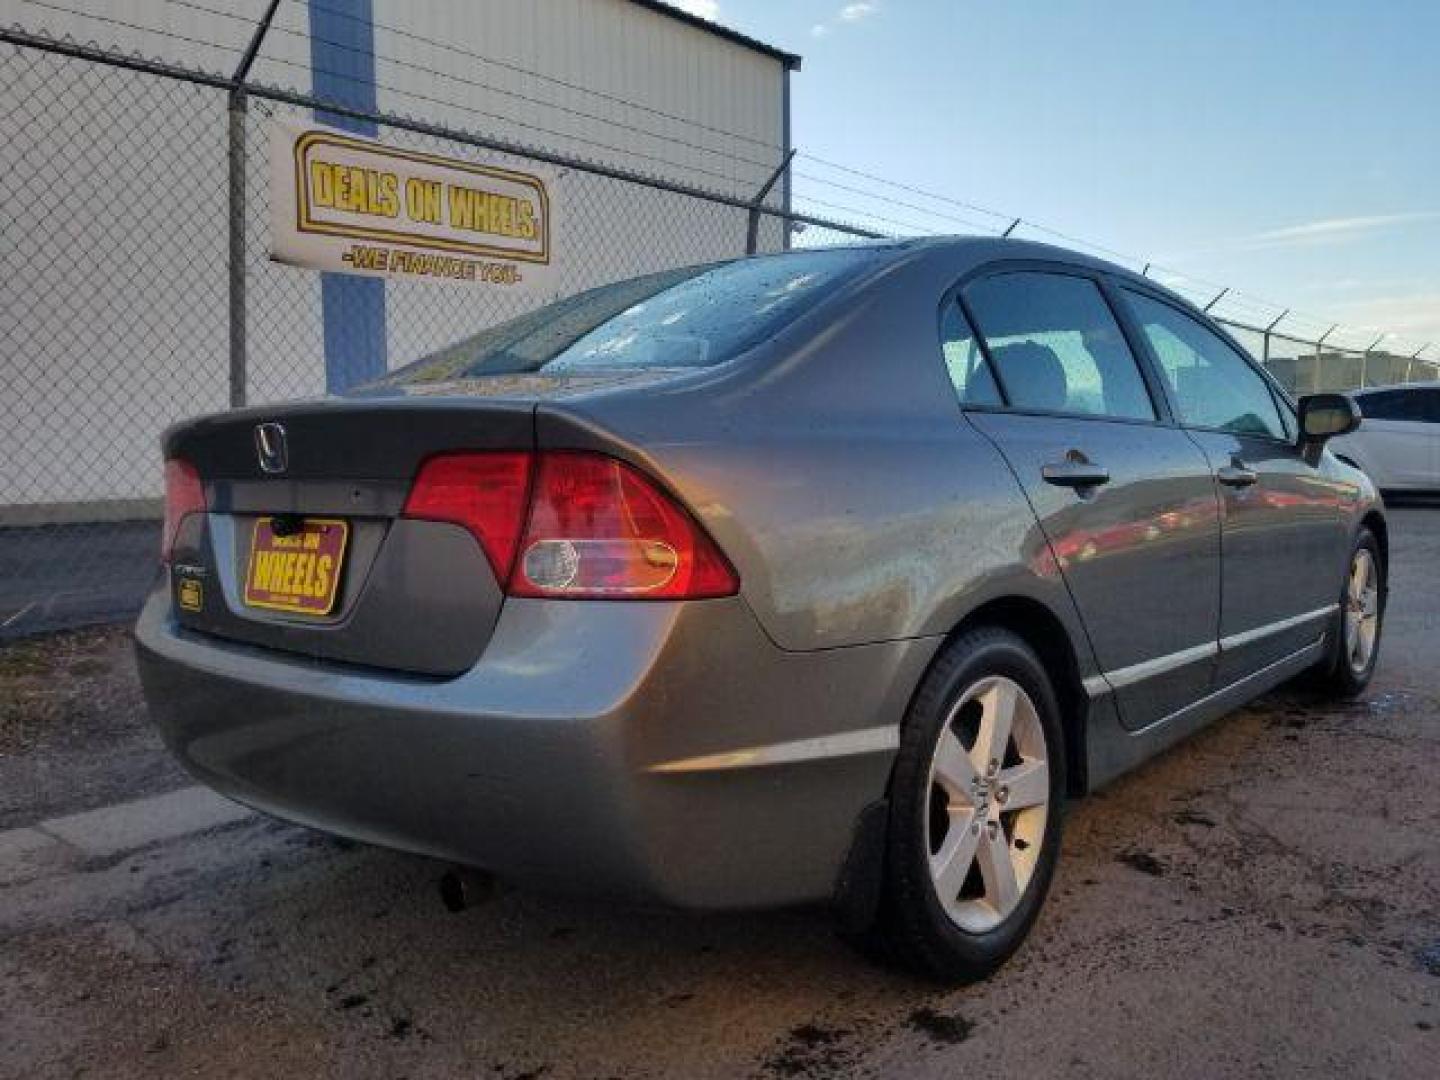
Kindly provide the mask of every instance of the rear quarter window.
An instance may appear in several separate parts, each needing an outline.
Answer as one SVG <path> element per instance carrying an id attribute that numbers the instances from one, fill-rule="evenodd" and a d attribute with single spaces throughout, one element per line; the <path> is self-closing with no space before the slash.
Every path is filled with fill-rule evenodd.
<path id="1" fill-rule="evenodd" d="M 941 348 L 947 374 L 960 402 L 966 405 L 999 406 L 1002 400 L 978 343 L 957 302 L 952 300 L 944 310 L 941 323 Z"/>

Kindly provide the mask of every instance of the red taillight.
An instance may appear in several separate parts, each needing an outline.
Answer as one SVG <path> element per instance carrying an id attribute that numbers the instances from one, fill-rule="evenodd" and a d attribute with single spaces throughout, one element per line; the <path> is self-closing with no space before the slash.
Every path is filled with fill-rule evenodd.
<path id="1" fill-rule="evenodd" d="M 204 512 L 206 508 L 204 491 L 197 471 L 193 465 L 181 459 L 169 459 L 165 462 L 164 475 L 165 486 L 164 515 L 161 542 L 161 558 L 165 563 L 170 560 L 177 532 L 184 517 L 191 513 Z"/>
<path id="2" fill-rule="evenodd" d="M 510 582 L 509 592 L 517 597 L 691 599 L 731 595 L 739 589 L 736 574 L 711 540 L 681 507 L 636 469 L 614 459 L 591 453 L 547 452 L 540 455 L 528 522 Z"/>
<path id="3" fill-rule="evenodd" d="M 478 539 L 498 578 L 513 596 L 578 599 L 695 599 L 731 595 L 738 591 L 738 578 L 725 557 L 686 511 L 635 468 L 600 454 L 556 451 L 534 455 L 512 452 L 455 453 L 432 458 L 422 466 L 404 510 L 404 517 L 451 522 L 465 526 Z"/>
<path id="4" fill-rule="evenodd" d="M 500 583 L 508 580 L 524 518 L 533 455 L 525 452 L 476 452 L 448 454 L 432 458 L 423 464 L 402 513 L 404 517 L 453 523 L 466 527 L 480 543 Z"/>

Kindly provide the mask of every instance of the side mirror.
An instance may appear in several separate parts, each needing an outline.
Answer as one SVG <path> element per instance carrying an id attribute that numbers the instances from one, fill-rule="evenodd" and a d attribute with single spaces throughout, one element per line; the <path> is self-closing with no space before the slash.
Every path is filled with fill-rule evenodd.
<path id="1" fill-rule="evenodd" d="M 1299 398 L 1299 422 L 1302 443 L 1322 444 L 1327 439 L 1352 432 L 1360 426 L 1361 415 L 1355 402 L 1348 396 L 1337 393 L 1320 393 Z"/>

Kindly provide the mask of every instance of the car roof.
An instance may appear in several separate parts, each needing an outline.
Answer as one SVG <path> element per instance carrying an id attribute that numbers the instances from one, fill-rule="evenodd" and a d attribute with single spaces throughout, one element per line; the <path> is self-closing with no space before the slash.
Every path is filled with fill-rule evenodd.
<path id="1" fill-rule="evenodd" d="M 931 260 L 937 274 L 943 274 L 955 279 L 994 262 L 1031 262 L 1057 264 L 1109 275 L 1123 284 L 1132 285 L 1164 298 L 1200 319 L 1244 351 L 1227 328 L 1216 321 L 1192 301 L 1156 280 L 1114 262 L 1079 251 L 1041 242 L 1003 237 L 966 235 L 938 235 L 921 237 L 863 240 L 811 249 L 802 248 L 757 257 L 763 258 L 830 250 L 885 251 L 890 259 L 898 261 L 907 257 Z"/>
<path id="2" fill-rule="evenodd" d="M 965 235 L 941 235 L 894 239 L 862 240 L 815 250 L 855 249 L 860 250 L 889 249 L 897 253 L 922 251 L 955 254 L 977 265 L 1000 260 L 1030 260 L 1061 263 L 1103 272 L 1127 279 L 1173 296 L 1192 305 L 1154 279 L 1143 276 L 1120 264 L 1076 250 L 1036 241 L 1002 237 Z"/>
<path id="3" fill-rule="evenodd" d="M 1440 381 L 1432 380 L 1430 381 L 1418 381 L 1367 387 L 1350 391 L 1351 395 L 1357 397 L 1362 397 L 1382 392 L 1390 392 L 1400 390 L 1433 390 L 1440 389 Z"/>

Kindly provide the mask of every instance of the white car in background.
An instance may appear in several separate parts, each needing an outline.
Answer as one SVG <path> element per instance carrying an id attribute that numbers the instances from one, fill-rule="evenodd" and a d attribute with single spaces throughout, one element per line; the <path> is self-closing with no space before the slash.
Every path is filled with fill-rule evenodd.
<path id="1" fill-rule="evenodd" d="M 1440 381 L 1360 390 L 1351 394 L 1363 416 L 1360 427 L 1352 433 L 1332 440 L 1330 445 L 1336 455 L 1366 472 L 1384 494 L 1440 494 Z"/>

